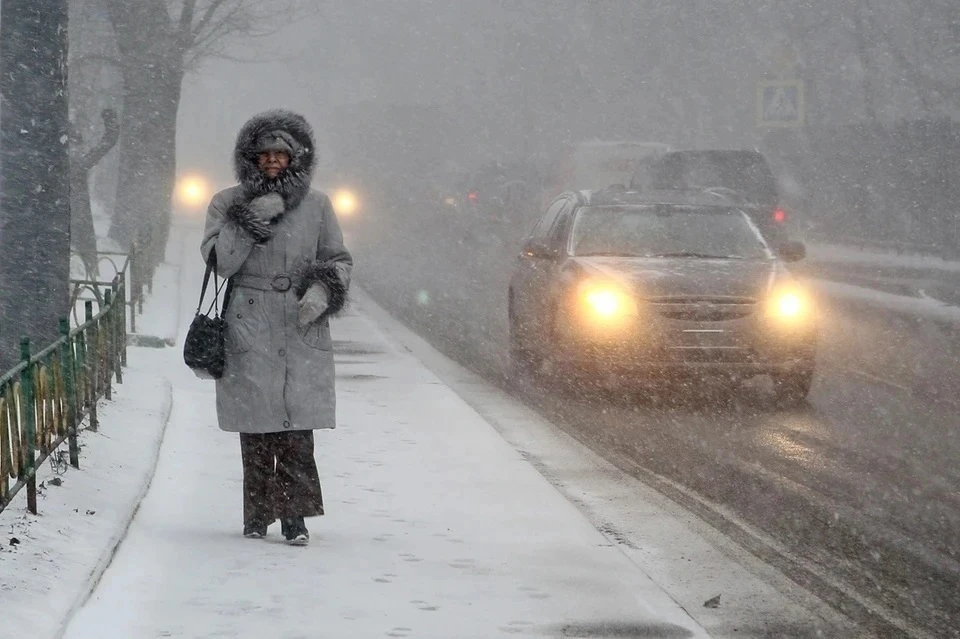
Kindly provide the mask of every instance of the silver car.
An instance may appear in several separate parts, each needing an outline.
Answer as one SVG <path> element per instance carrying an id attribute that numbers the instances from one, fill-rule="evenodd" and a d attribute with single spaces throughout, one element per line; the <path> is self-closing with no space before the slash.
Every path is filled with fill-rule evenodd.
<path id="1" fill-rule="evenodd" d="M 511 355 L 517 369 L 534 373 L 548 360 L 559 366 L 597 372 L 615 371 L 647 376 L 720 374 L 740 379 L 763 374 L 772 376 L 780 402 L 801 403 L 809 392 L 815 368 L 817 321 L 813 298 L 787 270 L 785 262 L 803 259 L 804 247 L 795 241 L 783 244 L 775 255 L 747 213 L 732 203 L 675 193 L 640 193 L 620 192 L 571 192 L 558 197 L 534 226 L 518 258 L 509 291 Z"/>

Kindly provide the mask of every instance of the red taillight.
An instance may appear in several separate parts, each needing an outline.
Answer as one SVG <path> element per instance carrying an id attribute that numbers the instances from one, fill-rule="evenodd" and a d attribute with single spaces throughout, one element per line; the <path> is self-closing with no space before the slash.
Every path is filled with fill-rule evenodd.
<path id="1" fill-rule="evenodd" d="M 787 216 L 785 211 L 781 209 L 776 209 L 773 213 L 773 220 L 777 223 L 785 223 Z"/>
<path id="2" fill-rule="evenodd" d="M 474 191 L 470 191 L 467 195 L 468 200 L 472 202 L 476 202 L 478 199 L 478 193 Z"/>

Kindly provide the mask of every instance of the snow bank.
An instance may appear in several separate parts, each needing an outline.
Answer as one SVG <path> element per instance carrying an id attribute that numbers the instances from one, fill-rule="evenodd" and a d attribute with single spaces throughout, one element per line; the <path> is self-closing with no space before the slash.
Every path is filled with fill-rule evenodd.
<path id="1" fill-rule="evenodd" d="M 28 637 L 43 639 L 56 636 L 72 608 L 78 607 L 106 568 L 150 482 L 171 405 L 170 385 L 149 372 L 148 350 L 135 349 L 129 353 L 133 366 L 126 370 L 126 383 L 115 388 L 114 401 L 102 403 L 100 432 L 85 432 L 80 436 L 81 452 L 79 471 L 72 468 L 57 476 L 46 463 L 38 470 L 41 489 L 37 516 L 28 514 L 22 493 L 0 516 L 0 615 L 3 637 Z"/>
<path id="2" fill-rule="evenodd" d="M 960 261 L 945 260 L 935 256 L 921 255 L 899 254 L 893 251 L 886 251 L 874 249 L 862 249 L 846 245 L 836 245 L 815 243 L 807 245 L 807 259 L 814 263 L 848 264 L 894 268 L 941 271 L 950 272 L 960 272 Z"/>
<path id="3" fill-rule="evenodd" d="M 955 324 L 960 324 L 960 307 L 948 305 L 930 298 L 917 298 L 898 295 L 859 286 L 825 280 L 814 280 L 814 285 L 817 290 L 837 300 L 852 302 L 903 315 Z"/>

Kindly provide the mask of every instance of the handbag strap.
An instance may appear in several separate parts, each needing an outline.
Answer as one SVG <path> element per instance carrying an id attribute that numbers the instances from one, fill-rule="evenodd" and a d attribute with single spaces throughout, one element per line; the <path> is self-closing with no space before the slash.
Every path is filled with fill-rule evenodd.
<path id="1" fill-rule="evenodd" d="M 211 276 L 212 275 L 214 279 L 214 299 L 207 311 L 207 315 L 215 308 L 217 318 L 221 317 L 221 309 L 218 303 L 220 291 L 225 289 L 222 311 L 225 315 L 232 292 L 233 286 L 233 282 L 232 278 L 228 278 L 223 286 L 218 284 L 219 279 L 216 270 L 216 252 L 213 248 L 207 262 L 197 309 L 196 315 L 200 315 L 203 307 L 203 301 L 205 298 Z"/>
<path id="2" fill-rule="evenodd" d="M 204 299 L 207 291 L 210 278 L 214 272 L 216 261 L 216 256 L 215 251 L 211 253 L 207 262 L 197 309 L 196 311 L 196 315 L 201 314 Z"/>
<path id="3" fill-rule="evenodd" d="M 222 309 L 224 316 L 227 310 L 231 295 L 234 287 L 233 278 L 228 278 L 225 287 L 225 291 L 223 301 L 223 305 Z M 219 310 L 218 313 L 219 316 Z"/>

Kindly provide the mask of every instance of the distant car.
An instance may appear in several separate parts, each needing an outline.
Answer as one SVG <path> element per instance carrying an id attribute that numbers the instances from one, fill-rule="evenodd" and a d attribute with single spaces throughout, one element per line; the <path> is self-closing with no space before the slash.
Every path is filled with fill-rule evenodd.
<path id="1" fill-rule="evenodd" d="M 482 224 L 509 225 L 518 218 L 525 219 L 528 209 L 535 212 L 540 185 L 540 178 L 535 168 L 523 163 L 507 163 L 493 162 L 470 174 L 465 183 L 461 204 L 461 210 Z"/>
<path id="2" fill-rule="evenodd" d="M 688 190 L 711 191 L 724 197 L 737 198 L 769 242 L 775 245 L 787 240 L 787 213 L 782 207 L 777 180 L 763 154 L 753 150 L 731 149 L 711 149 L 707 150 L 682 150 L 672 151 L 647 160 L 639 166 L 629 186 L 630 190 Z"/>
<path id="3" fill-rule="evenodd" d="M 812 298 L 784 265 L 803 258 L 804 246 L 795 242 L 785 243 L 778 258 L 745 211 L 736 202 L 673 191 L 638 193 L 606 191 L 565 193 L 548 207 L 525 241 L 510 283 L 508 298 L 511 356 L 517 370 L 534 374 L 549 360 L 560 370 L 601 373 L 614 371 L 642 376 L 704 375 L 717 374 L 740 379 L 768 373 L 773 379 L 779 401 L 798 404 L 807 396 L 814 374 L 818 322 Z"/>

